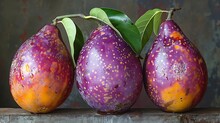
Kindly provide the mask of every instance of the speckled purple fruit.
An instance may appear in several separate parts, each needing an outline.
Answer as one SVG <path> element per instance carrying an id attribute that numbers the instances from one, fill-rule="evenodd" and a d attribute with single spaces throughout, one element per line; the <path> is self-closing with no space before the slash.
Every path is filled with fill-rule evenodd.
<path id="1" fill-rule="evenodd" d="M 206 64 L 204 60 L 198 50 L 189 40 L 183 33 L 177 24 L 172 20 L 167 20 L 161 24 L 159 34 L 146 56 L 144 68 L 145 84 L 146 91 L 153 102 L 158 106 L 164 111 L 171 112 L 182 112 L 187 111 L 194 107 L 199 103 L 203 96 L 205 92 L 207 85 L 207 77 L 208 79 Z"/>
<path id="2" fill-rule="evenodd" d="M 82 49 L 77 63 L 76 72 L 76 76 L 77 84 L 79 91 L 83 98 L 90 106 L 103 113 L 119 113 L 127 111 L 135 102 L 139 96 L 142 88 L 142 72 L 141 64 L 139 60 L 135 55 L 135 54 L 132 50 L 121 37 L 117 35 L 115 31 L 106 25 L 98 28 L 93 32 L 88 40 Z"/>
<path id="3" fill-rule="evenodd" d="M 52 25 L 45 25 L 38 33 L 34 35 L 23 43 L 16 53 L 12 62 L 10 73 L 10 79 L 9 79 L 12 96 L 19 106 L 26 110 L 30 112 L 37 113 L 45 113 L 49 112 L 53 110 L 57 107 L 64 102 L 64 101 L 68 96 L 71 91 L 74 80 L 73 78 L 74 74 L 72 59 L 67 49 L 62 41 L 60 37 L 60 33 L 56 26 Z"/>

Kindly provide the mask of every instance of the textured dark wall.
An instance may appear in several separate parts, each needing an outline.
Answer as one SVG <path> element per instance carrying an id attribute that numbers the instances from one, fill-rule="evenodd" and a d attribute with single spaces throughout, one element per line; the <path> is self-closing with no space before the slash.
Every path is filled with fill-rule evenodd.
<path id="1" fill-rule="evenodd" d="M 220 0 L 202 0 L 204 1 L 196 0 L 193 1 L 189 0 L 115 0 L 66 0 L 61 1 L 43 0 L 34 0 L 30 1 L 26 0 L 19 0 L 15 1 L 5 0 L 0 0 L 0 7 L 0 58 L 0 107 L 17 107 L 10 94 L 8 80 L 11 61 L 16 51 L 24 41 L 35 33 L 44 25 L 48 23 L 51 23 L 52 19 L 59 15 L 74 13 L 83 13 L 88 14 L 89 10 L 94 7 L 111 7 L 123 11 L 134 21 L 147 10 L 157 7 L 164 9 L 168 9 L 173 6 L 179 6 L 183 9 L 175 13 L 174 19 L 179 25 L 188 37 L 198 48 L 203 56 L 207 64 L 209 75 L 209 82 L 207 91 L 199 106 L 204 107 L 220 107 L 220 54 Z M 79 108 L 88 107 L 84 101 L 81 98 L 75 86 L 71 95 L 61 107 L 68 107 Z M 92 22 L 77 20 L 76 21 L 85 35 L 85 39 L 89 34 L 97 25 Z M 142 93 L 134 107 L 152 107 L 154 106 L 148 98 L 143 88 Z"/>

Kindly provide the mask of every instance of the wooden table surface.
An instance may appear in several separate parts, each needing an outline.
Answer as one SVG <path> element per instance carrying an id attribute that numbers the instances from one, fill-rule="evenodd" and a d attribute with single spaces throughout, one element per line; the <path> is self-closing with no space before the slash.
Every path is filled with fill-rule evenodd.
<path id="1" fill-rule="evenodd" d="M 23 110 L 19 108 L 0 108 L 0 123 L 8 123 L 12 122 L 19 123 L 132 123 L 136 122 L 145 123 L 186 123 L 190 122 L 197 123 L 204 123 L 208 122 L 213 123 L 220 123 L 220 108 L 198 108 L 186 113 L 167 113 L 163 112 L 158 109 L 132 109 L 126 113 L 119 115 L 103 115 L 97 114 L 95 110 L 89 109 L 58 109 L 50 113 L 46 114 L 32 114 Z"/>

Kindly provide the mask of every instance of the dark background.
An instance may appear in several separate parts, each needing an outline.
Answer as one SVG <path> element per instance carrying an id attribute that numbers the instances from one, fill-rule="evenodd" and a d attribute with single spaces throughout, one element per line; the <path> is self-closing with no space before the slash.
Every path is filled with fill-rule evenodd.
<path id="1" fill-rule="evenodd" d="M 9 80 L 9 71 L 12 59 L 16 51 L 23 42 L 34 34 L 47 23 L 51 23 L 54 18 L 59 15 L 75 13 L 83 13 L 88 15 L 90 9 L 94 7 L 109 7 L 123 11 L 134 21 L 141 15 L 149 9 L 155 8 L 168 9 L 174 6 L 178 6 L 183 9 L 175 13 L 174 19 L 179 25 L 191 41 L 197 46 L 204 58 L 207 64 L 209 77 L 207 90 L 205 95 L 198 107 L 220 107 L 220 34 L 220 0 L 169 0 L 163 1 L 165 0 L 65 0 L 61 1 L 57 0 L 18 0 L 14 1 L 10 0 L 1 0 L 0 3 L 0 107 L 18 107 L 12 98 L 10 92 L 8 80 Z M 75 84 L 73 90 L 67 101 L 60 107 L 83 108 L 89 107 L 81 98 L 77 90 Z M 86 40 L 91 31 L 98 26 L 93 22 L 78 20 L 75 20 L 83 32 Z M 141 95 L 136 103 L 133 107 L 142 108 L 155 107 L 148 98 L 143 88 Z M 66 39 L 64 36 L 64 40 L 66 43 Z"/>

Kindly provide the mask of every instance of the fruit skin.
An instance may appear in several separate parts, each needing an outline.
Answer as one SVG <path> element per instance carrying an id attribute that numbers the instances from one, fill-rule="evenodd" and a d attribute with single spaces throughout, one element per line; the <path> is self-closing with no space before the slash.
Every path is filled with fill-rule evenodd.
<path id="1" fill-rule="evenodd" d="M 114 30 L 109 27 L 110 26 L 105 25 L 105 26 L 100 27 L 93 32 L 88 40 L 81 50 L 80 55 L 78 59 L 76 70 L 76 74 L 77 86 L 80 93 L 85 101 L 92 107 L 99 111 L 97 113 L 110 113 L 114 114 L 121 113 L 127 111 L 135 102 L 139 96 L 142 88 L 142 79 L 143 79 L 141 63 L 132 50 L 125 42 L 122 38 L 118 36 Z"/>
<path id="2" fill-rule="evenodd" d="M 71 91 L 74 80 L 73 75 L 74 77 L 73 71 L 74 73 L 72 59 L 67 49 L 63 43 L 60 38 L 60 33 L 56 26 L 47 24 L 38 33 L 34 35 L 23 43 L 16 53 L 12 62 L 10 73 L 10 78 L 9 80 L 10 84 L 10 88 L 12 96 L 19 106 L 28 111 L 34 113 L 46 113 L 52 111 L 62 103 L 63 103 Z"/>
<path id="3" fill-rule="evenodd" d="M 178 25 L 172 20 L 166 20 L 160 27 L 160 32 L 146 56 L 144 68 L 145 88 L 151 100 L 164 111 L 171 112 L 182 112 L 187 111 L 194 107 L 199 103 L 203 96 L 205 92 L 207 85 L 207 80 L 208 78 L 206 64 L 203 58 L 196 47 L 195 47 L 183 33 Z"/>

